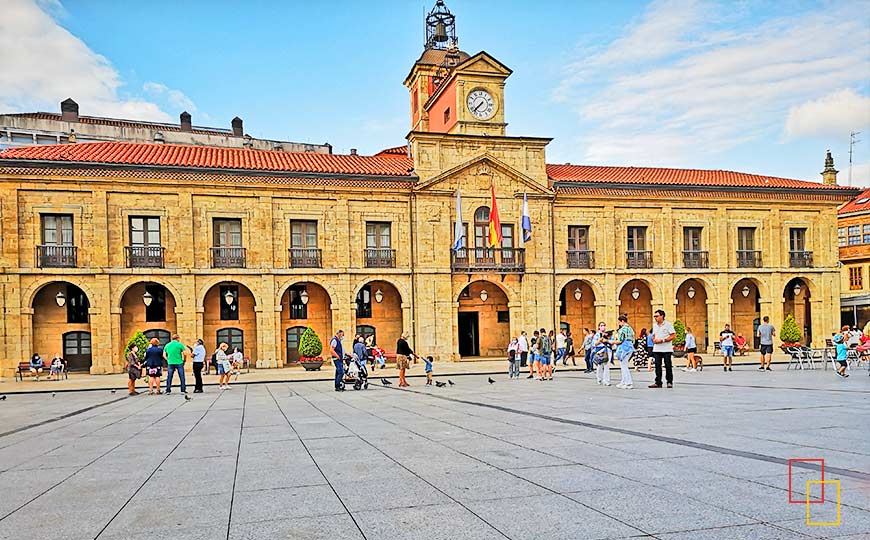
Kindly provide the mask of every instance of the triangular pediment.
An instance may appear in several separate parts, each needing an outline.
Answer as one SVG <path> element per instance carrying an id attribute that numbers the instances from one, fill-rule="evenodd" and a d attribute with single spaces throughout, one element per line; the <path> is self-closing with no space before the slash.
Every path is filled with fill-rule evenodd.
<path id="1" fill-rule="evenodd" d="M 505 78 L 512 74 L 512 70 L 484 51 L 481 51 L 460 64 L 454 70 L 455 73 L 469 73 L 493 75 L 500 76 Z"/>
<path id="2" fill-rule="evenodd" d="M 417 183 L 414 188 L 415 191 L 453 191 L 457 189 L 482 190 L 488 189 L 490 182 L 494 181 L 497 189 L 506 189 L 515 193 L 523 191 L 540 194 L 549 195 L 553 194 L 546 182 L 542 183 L 486 153 L 484 153 L 451 168 L 433 177 Z"/>

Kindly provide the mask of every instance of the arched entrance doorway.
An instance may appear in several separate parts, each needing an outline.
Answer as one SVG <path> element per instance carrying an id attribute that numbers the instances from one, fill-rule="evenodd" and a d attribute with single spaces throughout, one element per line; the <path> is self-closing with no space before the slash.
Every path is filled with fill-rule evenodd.
<path id="1" fill-rule="evenodd" d="M 385 281 L 372 281 L 363 286 L 358 292 L 355 301 L 355 324 L 354 333 L 366 337 L 373 336 L 373 342 L 388 352 L 394 352 L 399 338 L 403 329 L 402 300 L 400 293 L 393 285 Z M 345 341 L 345 348 L 349 350 L 350 341 Z"/>
<path id="2" fill-rule="evenodd" d="M 85 293 L 77 286 L 67 282 L 53 282 L 45 286 L 35 295 L 32 305 L 33 312 L 31 333 L 32 337 L 31 354 L 39 353 L 47 364 L 56 353 L 60 355 L 67 361 L 69 371 L 89 371 L 92 365 L 91 334 L 89 315 L 90 302 Z"/>
<path id="3" fill-rule="evenodd" d="M 707 311 L 707 293 L 703 283 L 695 279 L 689 279 L 681 284 L 677 292 L 676 318 L 684 323 L 687 328 L 691 328 L 699 350 L 705 349 L 709 343 L 709 333 Z"/>
<path id="4" fill-rule="evenodd" d="M 461 357 L 503 357 L 510 341 L 510 320 L 507 296 L 499 286 L 487 281 L 477 281 L 467 285 L 459 295 L 458 320 L 459 353 Z"/>
<path id="5" fill-rule="evenodd" d="M 760 324 L 760 295 L 757 283 L 753 279 L 745 278 L 737 282 L 731 292 L 731 318 L 730 322 L 732 331 L 736 333 L 741 333 L 754 348 L 759 348 L 760 344 L 755 336 L 757 328 Z M 712 329 L 716 337 L 722 329 Z"/>
<path id="6" fill-rule="evenodd" d="M 175 311 L 176 301 L 171 292 L 161 284 L 150 282 L 140 282 L 129 287 L 122 296 L 120 306 L 121 310 L 120 335 L 120 342 L 115 348 L 122 353 L 117 355 L 118 361 L 123 361 L 123 351 L 127 343 L 136 331 L 140 330 L 149 338 L 154 337 L 162 342 L 167 341 L 177 330 L 176 315 Z"/>
<path id="7" fill-rule="evenodd" d="M 578 339 L 582 342 L 584 328 L 595 328 L 595 294 L 589 283 L 582 280 L 572 280 L 563 287 L 560 294 L 560 327 L 573 333 L 575 341 L 575 348 L 579 349 L 580 343 L 577 343 Z"/>
<path id="8" fill-rule="evenodd" d="M 629 324 L 639 333 L 641 328 L 650 328 L 653 322 L 652 297 L 651 291 L 648 285 L 645 281 L 638 279 L 634 279 L 625 284 L 621 290 L 619 296 L 620 301 L 619 312 L 624 313 L 628 315 Z M 615 327 L 617 321 L 606 321 L 609 327 Z"/>
<path id="9" fill-rule="evenodd" d="M 256 325 L 255 298 L 250 290 L 245 286 L 236 282 L 227 281 L 213 285 L 207 292 L 204 298 L 203 329 L 203 338 L 207 351 L 214 351 L 220 342 L 228 343 L 230 352 L 235 347 L 239 347 L 240 351 L 255 364 L 257 357 L 257 329 Z"/>
<path id="10" fill-rule="evenodd" d="M 281 334 L 285 339 L 284 358 L 284 364 L 297 363 L 299 359 L 298 348 L 302 333 L 306 330 L 307 326 L 311 326 L 321 340 L 325 348 L 332 331 L 332 320 L 331 299 L 325 289 L 319 285 L 309 282 L 299 282 L 290 286 L 283 294 L 281 300 Z"/>
<path id="11" fill-rule="evenodd" d="M 811 305 L 810 299 L 811 293 L 808 283 L 804 280 L 800 278 L 794 278 L 786 284 L 783 294 L 783 321 L 790 314 L 794 315 L 795 321 L 802 334 L 801 343 L 805 345 L 812 343 Z"/>

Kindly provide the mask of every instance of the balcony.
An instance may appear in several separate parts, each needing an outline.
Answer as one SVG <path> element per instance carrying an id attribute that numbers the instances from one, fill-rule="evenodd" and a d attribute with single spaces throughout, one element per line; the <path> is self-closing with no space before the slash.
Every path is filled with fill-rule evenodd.
<path id="1" fill-rule="evenodd" d="M 246 268 L 246 249 L 241 247 L 211 247 L 212 263 L 212 268 Z"/>
<path id="2" fill-rule="evenodd" d="M 367 268 L 395 268 L 396 264 L 396 252 L 394 249 L 386 248 L 365 248 L 365 263 Z"/>
<path id="3" fill-rule="evenodd" d="M 594 255 L 594 251 L 588 250 L 567 250 L 567 264 L 569 268 L 593 269 L 595 265 Z"/>
<path id="4" fill-rule="evenodd" d="M 289 248 L 289 265 L 293 268 L 322 268 L 321 253 L 321 249 L 315 248 Z"/>
<path id="5" fill-rule="evenodd" d="M 708 251 L 683 251 L 683 267 L 695 269 L 700 268 L 709 268 L 709 262 Z"/>
<path id="6" fill-rule="evenodd" d="M 790 267 L 795 268 L 808 268 L 813 267 L 813 251 L 790 251 L 789 254 Z"/>
<path id="7" fill-rule="evenodd" d="M 451 252 L 451 269 L 455 272 L 491 272 L 504 274 L 509 273 L 525 273 L 525 250 L 521 248 L 462 248 Z"/>
<path id="8" fill-rule="evenodd" d="M 626 268 L 633 269 L 643 269 L 652 268 L 652 251 L 626 251 Z"/>
<path id="9" fill-rule="evenodd" d="M 761 251 L 757 250 L 737 250 L 737 266 L 740 268 L 760 268 L 762 265 Z"/>
<path id="10" fill-rule="evenodd" d="M 125 246 L 126 254 L 126 266 L 129 268 L 164 268 L 164 256 L 165 248 L 161 246 Z"/>
<path id="11" fill-rule="evenodd" d="M 77 267 L 77 246 L 55 245 L 38 245 L 36 248 L 36 264 L 38 268 L 73 268 Z"/>

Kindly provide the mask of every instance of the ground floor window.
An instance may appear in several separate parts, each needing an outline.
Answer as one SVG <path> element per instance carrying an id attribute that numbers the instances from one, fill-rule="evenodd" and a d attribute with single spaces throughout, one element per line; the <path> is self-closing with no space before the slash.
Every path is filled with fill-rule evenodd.
<path id="1" fill-rule="evenodd" d="M 227 354 L 232 353 L 237 346 L 240 352 L 244 352 L 244 345 L 243 330 L 236 328 L 223 328 L 218 330 L 216 334 L 217 344 L 224 343 L 228 344 Z"/>
<path id="2" fill-rule="evenodd" d="M 171 338 L 170 332 L 166 330 L 160 329 L 152 329 L 143 332 L 145 336 L 149 341 L 153 338 L 157 338 L 160 343 L 160 347 L 170 342 Z"/>

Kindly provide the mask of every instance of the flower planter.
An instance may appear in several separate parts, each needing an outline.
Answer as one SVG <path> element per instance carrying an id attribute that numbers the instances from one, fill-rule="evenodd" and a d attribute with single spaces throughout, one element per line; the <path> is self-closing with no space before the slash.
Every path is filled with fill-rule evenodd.
<path id="1" fill-rule="evenodd" d="M 680 358 L 684 357 L 688 354 L 687 353 L 684 348 L 675 348 L 672 356 L 675 358 Z"/>
<path id="2" fill-rule="evenodd" d="M 323 363 L 324 363 L 322 358 L 308 358 L 302 357 L 300 359 L 300 363 L 306 371 L 319 371 Z"/>

